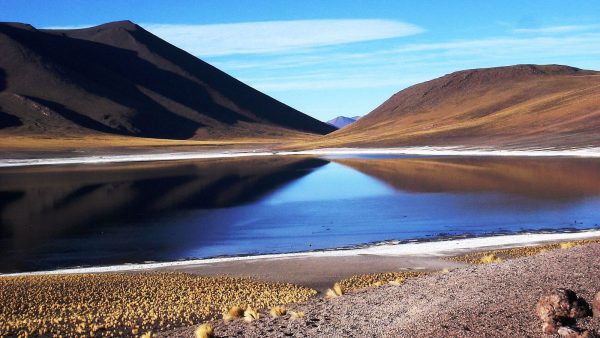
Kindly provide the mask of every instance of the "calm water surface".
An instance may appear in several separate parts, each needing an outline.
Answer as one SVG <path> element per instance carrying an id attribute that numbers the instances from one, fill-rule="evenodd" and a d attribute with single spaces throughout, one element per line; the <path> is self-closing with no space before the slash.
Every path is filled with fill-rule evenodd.
<path id="1" fill-rule="evenodd" d="M 593 159 L 441 158 L 374 157 L 332 158 L 269 157 L 252 159 L 190 161 L 111 165 L 59 166 L 0 170 L 0 272 L 32 271 L 66 267 L 209 257 L 227 255 L 288 252 L 341 247 L 388 240 L 426 239 L 454 235 L 474 235 L 549 230 L 557 231 L 594 228 L 600 225 L 600 161 Z"/>

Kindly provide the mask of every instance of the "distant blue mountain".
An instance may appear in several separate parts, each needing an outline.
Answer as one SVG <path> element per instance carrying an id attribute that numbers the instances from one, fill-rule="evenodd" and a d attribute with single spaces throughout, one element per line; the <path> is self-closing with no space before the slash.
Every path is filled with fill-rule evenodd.
<path id="1" fill-rule="evenodd" d="M 335 118 L 328 121 L 327 120 L 327 124 L 331 125 L 338 128 L 342 128 L 354 122 L 360 118 L 360 116 L 351 117 L 339 116 Z"/>

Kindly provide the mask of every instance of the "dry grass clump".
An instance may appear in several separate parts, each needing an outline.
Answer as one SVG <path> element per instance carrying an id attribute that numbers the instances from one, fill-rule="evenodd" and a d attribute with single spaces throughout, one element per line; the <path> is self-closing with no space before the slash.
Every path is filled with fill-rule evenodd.
<path id="1" fill-rule="evenodd" d="M 485 264 L 498 263 L 502 262 L 502 259 L 496 255 L 492 253 L 493 254 L 487 254 L 482 257 L 481 256 L 480 262 L 481 264 Z"/>
<path id="2" fill-rule="evenodd" d="M 389 281 L 388 284 L 395 286 L 400 286 L 405 280 L 406 279 L 402 277 L 398 277 L 398 278 Z"/>
<path id="3" fill-rule="evenodd" d="M 315 290 L 286 283 L 269 283 L 246 278 L 226 277 L 209 277 L 180 273 L 109 273 L 105 274 L 88 274 L 0 277 L 0 336 L 62 336 L 111 337 L 136 336 L 146 333 L 164 331 L 178 327 L 196 325 L 210 319 L 215 319 L 224 311 L 238 304 L 250 305 L 257 308 L 264 308 L 281 304 L 305 301 L 316 294 Z"/>
<path id="4" fill-rule="evenodd" d="M 260 317 L 259 313 L 250 306 L 248 306 L 244 313 L 244 320 L 247 322 L 251 322 L 260 318 Z"/>
<path id="5" fill-rule="evenodd" d="M 304 318 L 305 317 L 305 313 L 301 311 L 291 311 L 290 314 L 291 314 L 290 317 L 291 320 L 299 320 Z"/>
<path id="6" fill-rule="evenodd" d="M 214 336 L 214 330 L 212 325 L 210 324 L 200 324 L 194 332 L 195 338 L 213 338 Z"/>
<path id="7" fill-rule="evenodd" d="M 343 295 L 344 293 L 342 286 L 338 283 L 335 283 L 333 287 L 333 289 L 328 289 L 326 292 L 326 297 L 329 298 L 335 298 Z"/>
<path id="8" fill-rule="evenodd" d="M 501 260 L 504 260 L 535 255 L 549 251 L 559 249 L 566 249 L 582 245 L 597 243 L 600 243 L 600 239 L 587 239 L 583 240 L 578 240 L 574 241 L 548 244 L 522 247 L 503 249 L 485 251 L 469 253 L 468 254 L 446 258 L 453 261 L 454 261 L 472 264 L 482 264 L 489 263 L 483 258 L 487 256 L 495 256 Z"/>
<path id="9" fill-rule="evenodd" d="M 578 244 L 574 242 L 562 242 L 564 243 L 560 243 L 560 248 L 563 249 L 569 249 L 577 246 Z"/>
<path id="10" fill-rule="evenodd" d="M 232 306 L 227 312 L 223 314 L 223 319 L 226 321 L 231 321 L 237 318 L 242 318 L 244 314 L 244 310 L 242 307 L 238 306 Z"/>
<path id="11" fill-rule="evenodd" d="M 380 286 L 386 283 L 389 283 L 393 285 L 399 285 L 409 278 L 421 276 L 428 274 L 425 272 L 386 272 L 382 273 L 377 273 L 358 275 L 339 281 L 339 283 L 344 290 L 356 290 L 376 286 Z"/>
<path id="12" fill-rule="evenodd" d="M 285 307 L 281 306 L 275 306 L 270 309 L 270 313 L 273 318 L 277 318 L 283 316 L 287 314 L 287 310 Z"/>

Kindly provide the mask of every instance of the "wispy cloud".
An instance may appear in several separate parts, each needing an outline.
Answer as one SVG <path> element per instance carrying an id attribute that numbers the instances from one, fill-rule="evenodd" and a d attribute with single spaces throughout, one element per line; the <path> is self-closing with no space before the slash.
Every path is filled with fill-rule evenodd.
<path id="1" fill-rule="evenodd" d="M 565 33 L 578 32 L 590 30 L 598 28 L 598 25 L 559 25 L 555 26 L 550 26 L 535 28 L 522 28 L 514 29 L 513 32 L 518 33 L 541 34 L 550 34 Z"/>
<path id="2" fill-rule="evenodd" d="M 221 60 L 217 58 L 210 61 L 220 68 L 232 73 L 246 82 L 261 90 L 272 92 L 296 90 L 314 90 L 352 88 L 370 88 L 395 86 L 398 90 L 405 86 L 430 79 L 450 72 L 468 68 L 488 67 L 521 63 L 556 63 L 569 64 L 578 60 L 596 60 L 600 55 L 600 33 L 589 33 L 575 36 L 536 37 L 532 38 L 502 37 L 429 43 L 387 45 L 379 49 L 366 52 L 355 52 L 333 51 L 328 53 L 310 54 L 276 55 L 268 58 L 264 56 L 242 61 L 238 60 Z M 585 62 L 592 68 L 600 67 L 600 62 Z"/>
<path id="3" fill-rule="evenodd" d="M 159 24 L 141 24 L 144 28 L 175 45 L 199 57 L 239 54 L 256 54 L 291 51 L 319 47 L 394 38 L 412 35 L 424 32 L 423 28 L 412 24 L 399 21 L 375 19 L 339 19 L 335 20 L 307 20 L 285 21 L 255 22 L 203 25 Z"/>

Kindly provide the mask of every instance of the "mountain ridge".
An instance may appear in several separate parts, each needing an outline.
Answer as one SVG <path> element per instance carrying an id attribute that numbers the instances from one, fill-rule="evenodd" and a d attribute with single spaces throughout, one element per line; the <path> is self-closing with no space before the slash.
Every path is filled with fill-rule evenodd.
<path id="1" fill-rule="evenodd" d="M 0 44 L 3 48 L 3 54 L 0 58 L 0 132 L 20 135 L 31 134 L 68 136 L 74 134 L 107 134 L 172 139 L 213 139 L 279 137 L 307 134 L 325 134 L 335 129 L 246 85 L 203 61 L 157 37 L 130 21 L 119 21 L 88 28 L 70 30 L 38 29 L 28 24 L 12 23 L 0 23 Z"/>
<path id="2" fill-rule="evenodd" d="M 343 146 L 393 146 L 448 145 L 517 147 L 567 147 L 600 146 L 600 135 L 592 131 L 600 129 L 600 72 L 559 65 L 516 65 L 511 66 L 465 70 L 448 74 L 438 78 L 414 85 L 398 92 L 352 125 L 321 138 L 315 145 L 320 147 Z"/>

